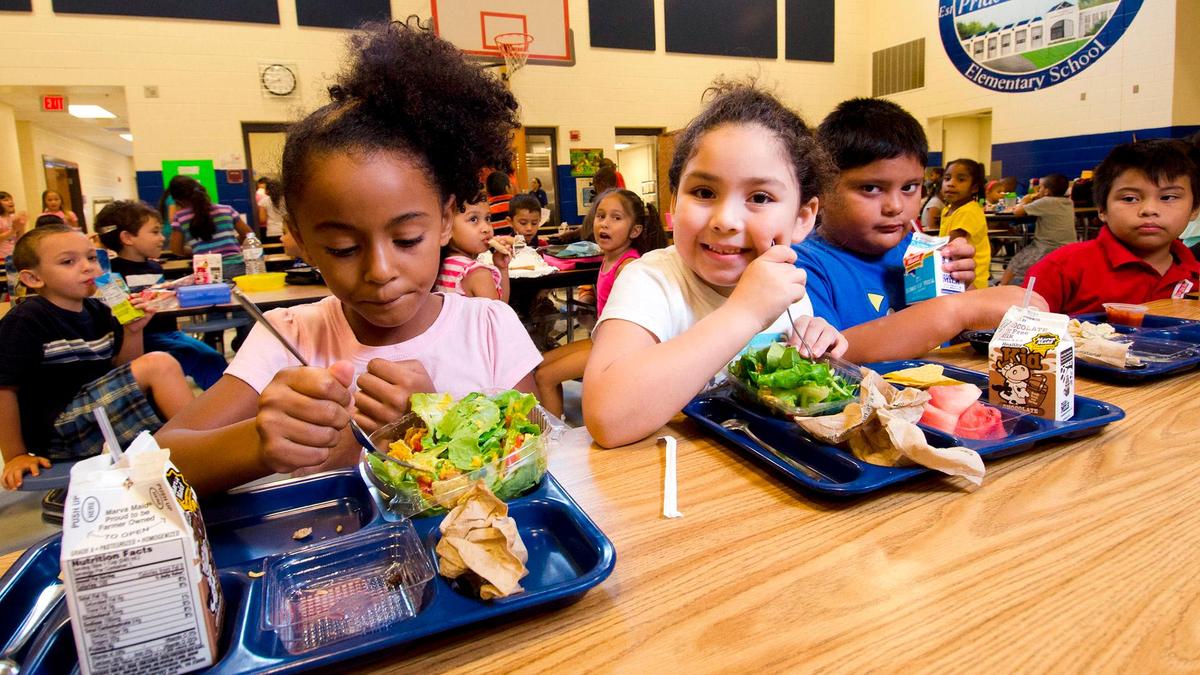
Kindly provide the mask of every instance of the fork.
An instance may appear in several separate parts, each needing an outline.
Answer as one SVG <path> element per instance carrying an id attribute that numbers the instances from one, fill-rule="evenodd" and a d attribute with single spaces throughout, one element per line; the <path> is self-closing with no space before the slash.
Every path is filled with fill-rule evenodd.
<path id="1" fill-rule="evenodd" d="M 823 480 L 831 482 L 838 482 L 808 464 L 789 457 L 760 438 L 751 430 L 746 422 L 738 418 L 730 418 L 720 423 L 721 427 L 727 430 L 739 432 L 785 463 L 815 480 Z"/>

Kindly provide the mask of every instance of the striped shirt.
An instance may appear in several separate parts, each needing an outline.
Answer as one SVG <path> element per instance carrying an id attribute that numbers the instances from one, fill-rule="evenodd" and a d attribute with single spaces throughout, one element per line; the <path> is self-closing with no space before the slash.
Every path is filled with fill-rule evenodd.
<path id="1" fill-rule="evenodd" d="M 214 226 L 214 232 L 210 241 L 204 241 L 191 235 L 190 228 L 194 213 L 190 207 L 177 212 L 172 221 L 172 230 L 181 232 L 186 243 L 191 249 L 193 255 L 215 253 L 221 253 L 224 265 L 244 263 L 235 223 L 240 217 L 233 208 L 220 204 L 213 204 L 209 210 Z"/>
<path id="2" fill-rule="evenodd" d="M 468 257 L 459 255 L 451 255 L 444 258 L 435 286 L 435 290 L 447 293 L 454 293 L 465 295 L 462 285 L 462 281 L 468 273 L 479 268 L 484 268 L 490 270 L 498 295 L 502 295 L 502 279 L 498 269 L 488 266 Z"/>

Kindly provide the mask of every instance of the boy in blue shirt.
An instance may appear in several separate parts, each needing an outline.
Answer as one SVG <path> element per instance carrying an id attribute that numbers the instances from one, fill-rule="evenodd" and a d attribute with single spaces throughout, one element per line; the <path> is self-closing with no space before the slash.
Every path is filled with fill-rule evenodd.
<path id="1" fill-rule="evenodd" d="M 928 145 L 921 125 L 898 105 L 882 99 L 855 98 L 842 103 L 819 125 L 818 137 L 839 170 L 834 185 L 822 198 L 820 226 L 797 248 L 797 264 L 808 272 L 807 291 L 816 315 L 825 319 L 844 334 L 851 345 L 845 358 L 858 363 L 920 356 L 969 328 L 995 328 L 1007 307 L 1022 302 L 1023 292 L 998 287 L 942 296 L 908 307 L 904 297 L 903 258 L 912 236 L 912 221 L 918 217 Z M 943 250 L 946 271 L 969 287 L 974 279 L 974 248 L 964 239 L 953 239 Z"/>

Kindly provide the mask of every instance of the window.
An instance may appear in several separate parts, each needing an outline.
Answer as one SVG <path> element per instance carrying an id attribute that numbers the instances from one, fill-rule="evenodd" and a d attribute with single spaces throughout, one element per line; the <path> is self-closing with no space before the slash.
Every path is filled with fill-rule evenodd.
<path id="1" fill-rule="evenodd" d="M 1066 21 L 1061 20 L 1052 24 L 1050 31 L 1050 40 L 1053 41 L 1061 40 L 1065 37 Z"/>
<path id="2" fill-rule="evenodd" d="M 877 51 L 872 54 L 872 96 L 880 96 L 919 88 L 925 86 L 925 38 L 916 40 Z M 975 53 L 982 51 L 982 42 L 976 44 Z"/>
<path id="3" fill-rule="evenodd" d="M 974 42 L 974 47 L 973 54 L 976 56 L 981 56 L 983 53 L 985 44 L 983 40 L 978 40 Z"/>
<path id="4" fill-rule="evenodd" d="M 1016 32 L 1016 44 L 1019 50 L 1021 48 L 1026 44 L 1027 32 L 1026 30 L 1021 30 Z"/>

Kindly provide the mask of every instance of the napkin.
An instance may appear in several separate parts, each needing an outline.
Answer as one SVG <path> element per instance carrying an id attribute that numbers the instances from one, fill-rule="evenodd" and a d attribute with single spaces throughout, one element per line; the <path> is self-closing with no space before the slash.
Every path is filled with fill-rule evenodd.
<path id="1" fill-rule="evenodd" d="M 914 463 L 952 475 L 962 476 L 975 485 L 980 485 L 986 468 L 977 452 L 965 447 L 937 448 L 930 445 L 917 423 L 930 396 L 927 392 L 911 388 L 897 389 L 872 370 L 863 367 L 859 402 L 849 404 L 840 414 L 816 417 L 796 417 L 795 421 L 816 438 L 832 444 L 847 443 L 856 457 L 869 463 L 884 466 L 896 466 Z"/>
<path id="2" fill-rule="evenodd" d="M 508 506 L 496 497 L 483 481 L 478 481 L 458 502 L 439 525 L 442 536 L 435 549 L 439 559 L 439 574 L 450 579 L 461 578 L 478 591 L 481 599 L 488 600 L 523 592 L 519 580 L 527 575 L 528 552 L 520 536 L 515 522 L 508 514 Z"/>

